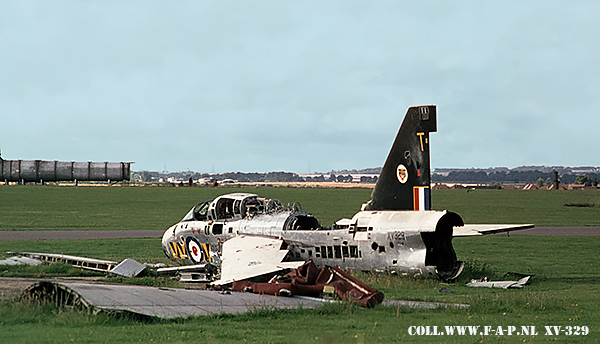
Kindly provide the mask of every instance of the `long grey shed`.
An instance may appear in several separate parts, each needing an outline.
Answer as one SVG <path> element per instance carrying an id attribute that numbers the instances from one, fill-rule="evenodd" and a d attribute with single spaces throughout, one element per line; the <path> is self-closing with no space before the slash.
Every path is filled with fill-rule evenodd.
<path id="1" fill-rule="evenodd" d="M 11 182 L 45 182 L 68 181 L 119 181 L 130 180 L 131 166 L 131 162 L 75 162 L 32 160 L 4 160 L 0 158 L 0 181 Z"/>

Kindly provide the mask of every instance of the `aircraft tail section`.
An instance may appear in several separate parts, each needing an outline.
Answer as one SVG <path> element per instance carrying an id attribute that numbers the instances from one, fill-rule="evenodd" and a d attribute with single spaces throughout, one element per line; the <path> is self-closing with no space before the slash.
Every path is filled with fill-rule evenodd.
<path id="1" fill-rule="evenodd" d="M 372 193 L 372 200 L 366 205 L 365 210 L 427 210 L 431 209 L 430 190 L 430 163 L 429 132 L 437 132 L 436 109 L 435 105 L 409 107 L 374 189 Z"/>

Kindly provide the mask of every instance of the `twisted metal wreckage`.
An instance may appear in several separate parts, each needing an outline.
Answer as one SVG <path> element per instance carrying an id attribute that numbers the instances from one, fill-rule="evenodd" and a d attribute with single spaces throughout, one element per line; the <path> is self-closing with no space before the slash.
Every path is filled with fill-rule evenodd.
<path id="1" fill-rule="evenodd" d="M 367 307 L 381 303 L 383 295 L 347 274 L 340 269 L 379 271 L 414 276 L 434 277 L 453 281 L 462 271 L 465 263 L 457 259 L 452 243 L 453 237 L 474 236 L 531 228 L 533 225 L 465 225 L 460 215 L 452 212 L 431 210 L 429 133 L 437 131 L 436 105 L 409 107 L 372 194 L 372 200 L 350 219 L 341 219 L 331 227 L 323 227 L 313 215 L 302 210 L 298 204 L 286 208 L 277 200 L 264 198 L 253 194 L 237 193 L 198 203 L 178 222 L 163 234 L 162 247 L 166 255 L 184 266 L 158 269 L 158 273 L 183 275 L 183 280 L 210 282 L 211 287 L 221 290 L 231 285 L 233 290 L 251 291 L 260 294 L 317 296 L 328 294 L 351 300 Z M 154 295 L 145 303 L 134 297 L 120 308 L 127 310 L 132 302 L 154 308 L 170 309 L 164 295 Z M 182 304 L 176 296 L 172 301 L 178 310 L 189 309 L 190 315 L 199 313 L 194 310 L 215 301 L 188 300 Z M 292 269 L 292 273 L 265 283 L 251 283 L 246 280 L 256 277 L 276 274 L 285 269 Z M 314 299 L 292 297 L 278 299 L 294 299 L 311 308 Z M 76 286 L 63 284 L 60 290 L 78 290 Z M 113 289 L 110 295 L 113 301 L 122 296 Z M 222 303 L 224 294 L 211 291 L 202 291 L 220 295 L 217 300 Z M 230 293 L 242 296 L 249 293 Z M 167 293 L 172 296 L 180 292 Z M 318 273 L 317 266 L 323 267 Z"/>

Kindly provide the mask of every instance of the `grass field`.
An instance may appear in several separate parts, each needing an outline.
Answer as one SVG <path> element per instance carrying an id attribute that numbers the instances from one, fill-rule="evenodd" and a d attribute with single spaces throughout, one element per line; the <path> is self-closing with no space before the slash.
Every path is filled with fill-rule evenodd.
<path id="1" fill-rule="evenodd" d="M 180 220 L 192 206 L 201 201 L 214 198 L 222 194 L 232 192 L 248 192 L 279 199 L 284 203 L 300 202 L 305 210 L 311 212 L 325 225 L 330 225 L 341 218 L 353 216 L 370 197 L 371 190 L 359 188 L 210 188 L 198 187 L 190 188 L 160 187 L 56 187 L 0 186 L 0 230 L 89 229 L 163 229 Z M 600 204 L 600 191 L 494 190 L 477 190 L 470 192 L 463 190 L 432 190 L 432 205 L 434 209 L 455 211 L 460 214 L 467 223 L 532 223 L 538 226 L 600 226 L 600 207 L 568 207 L 564 204 Z"/>
<path id="2" fill-rule="evenodd" d="M 434 280 L 403 278 L 392 275 L 358 273 L 357 277 L 383 292 L 390 298 L 471 304 L 469 309 L 412 310 L 380 307 L 366 311 L 347 304 L 331 305 L 318 310 L 260 311 L 243 315 L 202 317 L 183 320 L 145 322 L 102 315 L 93 316 L 72 311 L 5 300 L 0 303 L 0 343 L 59 343 L 72 342 L 95 343 L 162 342 L 166 343 L 223 342 L 298 343 L 369 343 L 373 342 L 502 343 L 544 342 L 575 343 L 599 342 L 600 335 L 600 237 L 571 237 L 491 235 L 477 238 L 455 238 L 453 243 L 460 259 L 466 260 L 468 269 L 459 281 L 449 284 Z M 0 230 L 55 229 L 163 229 L 176 222 L 197 202 L 230 192 L 252 192 L 279 199 L 285 203 L 298 201 L 326 225 L 340 218 L 352 216 L 369 197 L 370 189 L 305 189 L 271 188 L 252 189 L 200 188 L 0 187 Z M 596 207 L 565 207 L 570 203 L 595 203 L 600 197 L 600 193 L 587 191 L 540 191 L 478 190 L 468 193 L 463 190 L 434 190 L 432 197 L 434 208 L 456 211 L 469 223 L 533 223 L 538 226 L 600 225 L 600 209 Z M 122 239 L 118 240 L 57 240 L 0 242 L 0 251 L 37 251 L 70 254 L 117 260 L 129 257 L 142 261 L 158 262 L 165 259 L 158 239 Z M 410 336 L 407 330 L 412 326 L 478 326 L 517 326 L 536 326 L 539 335 L 465 336 Z M 502 278 L 507 271 L 534 275 L 533 283 L 521 290 L 480 289 L 463 286 L 469 277 Z M 22 275 L 43 277 L 78 273 L 65 267 L 1 269 L 0 276 Z M 545 326 L 588 326 L 589 335 L 546 335 Z M 151 277 L 144 277 L 138 283 L 158 283 Z M 455 293 L 439 293 L 442 288 L 450 289 Z"/>

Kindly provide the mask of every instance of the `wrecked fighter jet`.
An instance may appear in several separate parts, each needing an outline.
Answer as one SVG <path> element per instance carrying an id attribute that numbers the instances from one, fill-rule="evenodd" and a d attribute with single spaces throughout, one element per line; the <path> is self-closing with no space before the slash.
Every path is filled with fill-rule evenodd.
<path id="1" fill-rule="evenodd" d="M 372 199 L 351 219 L 341 219 L 330 227 L 325 227 L 311 214 L 302 210 L 299 204 L 285 206 L 277 200 L 264 198 L 254 194 L 238 193 L 225 195 L 196 204 L 180 222 L 169 228 L 163 235 L 162 248 L 168 257 L 183 264 L 204 268 L 211 265 L 220 268 L 220 279 L 212 283 L 220 285 L 289 268 L 296 268 L 310 260 L 319 266 L 335 266 L 346 269 L 378 271 L 417 276 L 436 277 L 446 280 L 455 279 L 461 272 L 465 263 L 458 260 L 452 245 L 452 238 L 458 236 L 474 236 L 529 228 L 533 225 L 465 225 L 458 213 L 431 210 L 429 134 L 437 130 L 435 105 L 410 107 L 399 130 L 372 194 Z"/>

